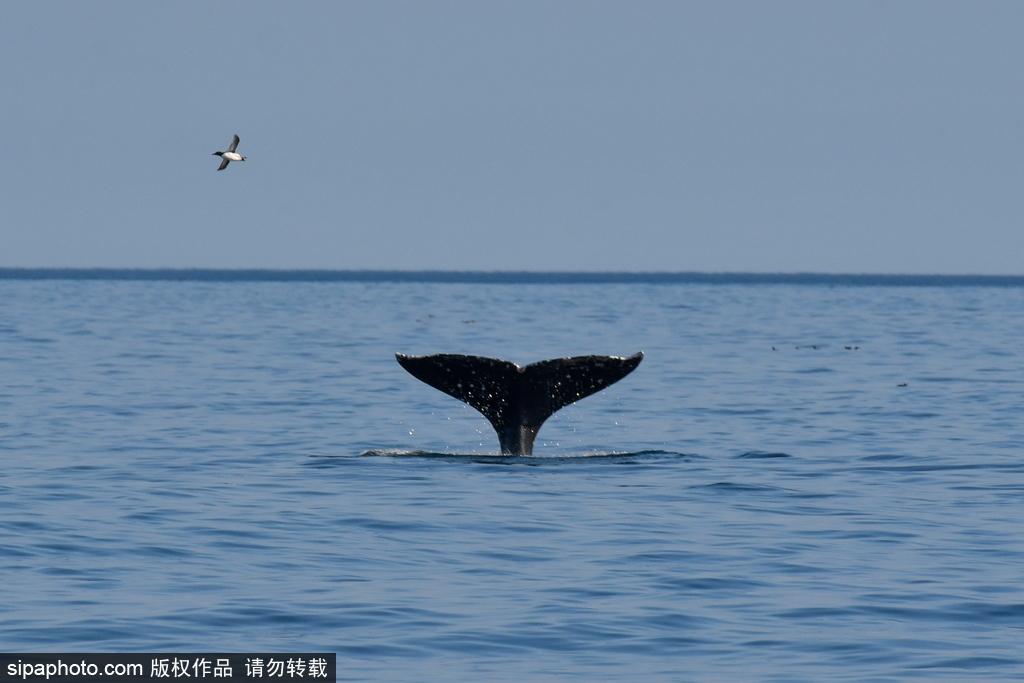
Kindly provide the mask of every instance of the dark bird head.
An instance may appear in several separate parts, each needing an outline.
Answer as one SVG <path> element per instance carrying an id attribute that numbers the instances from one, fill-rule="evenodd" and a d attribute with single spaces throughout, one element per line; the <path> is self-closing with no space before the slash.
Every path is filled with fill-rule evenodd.
<path id="1" fill-rule="evenodd" d="M 222 156 L 223 154 L 223 152 L 222 151 L 219 151 L 212 153 L 212 155 L 217 156 Z"/>

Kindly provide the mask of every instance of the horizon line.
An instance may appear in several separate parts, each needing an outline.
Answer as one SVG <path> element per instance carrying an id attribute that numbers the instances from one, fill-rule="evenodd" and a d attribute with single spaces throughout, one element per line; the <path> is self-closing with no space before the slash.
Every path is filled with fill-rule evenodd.
<path id="1" fill-rule="evenodd" d="M 393 269 L 254 268 L 152 267 L 0 267 L 0 280 L 96 280 L 241 282 L 245 281 L 310 282 L 400 282 L 510 284 L 673 284 L 677 283 L 742 284 L 820 284 L 934 286 L 954 284 L 988 286 L 1024 286 L 1024 275 L 912 273 L 833 273 L 805 271 L 589 271 Z"/>

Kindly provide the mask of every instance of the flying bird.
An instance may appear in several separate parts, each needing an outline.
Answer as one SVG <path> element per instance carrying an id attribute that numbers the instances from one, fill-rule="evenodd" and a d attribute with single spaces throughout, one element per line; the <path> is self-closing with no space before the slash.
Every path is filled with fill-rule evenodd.
<path id="1" fill-rule="evenodd" d="M 217 170 L 222 171 L 228 166 L 231 161 L 245 161 L 247 157 L 235 151 L 240 141 L 239 135 L 235 134 L 231 143 L 226 151 L 218 151 L 211 154 L 222 158 L 221 164 Z"/>

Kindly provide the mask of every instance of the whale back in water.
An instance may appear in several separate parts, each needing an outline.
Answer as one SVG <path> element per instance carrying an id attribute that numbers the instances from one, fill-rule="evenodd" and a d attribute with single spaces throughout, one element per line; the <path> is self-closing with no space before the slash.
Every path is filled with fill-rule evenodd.
<path id="1" fill-rule="evenodd" d="M 395 355 L 400 365 L 419 380 L 470 405 L 485 416 L 497 432 L 502 454 L 531 455 L 537 432 L 548 417 L 561 408 L 603 389 L 624 377 L 637 367 L 644 357 L 641 352 L 627 358 L 608 356 L 584 356 L 547 360 L 521 367 L 511 362 L 491 358 L 453 354 L 418 356 Z"/>

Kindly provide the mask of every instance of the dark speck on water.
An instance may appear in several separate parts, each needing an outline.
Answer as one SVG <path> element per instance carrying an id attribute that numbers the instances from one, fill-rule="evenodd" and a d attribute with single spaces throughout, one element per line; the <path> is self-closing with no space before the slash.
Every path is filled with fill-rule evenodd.
<path id="1" fill-rule="evenodd" d="M 334 651 L 342 681 L 1008 681 L 1024 679 L 1024 531 L 1024 348 L 1024 280 L 1015 278 L 702 275 L 293 273 L 246 271 L 0 271 L 0 643 L 5 651 Z M 499 456 L 494 431 L 475 410 L 409 377 L 393 354 L 465 353 L 528 362 L 573 354 L 629 355 L 640 349 L 647 359 L 630 377 L 555 414 L 538 433 L 534 458 Z"/>

